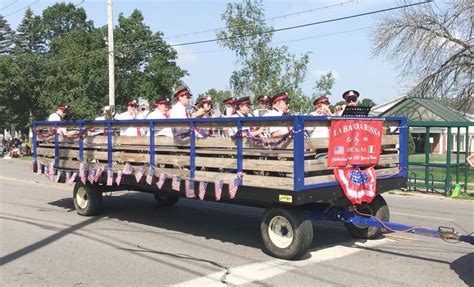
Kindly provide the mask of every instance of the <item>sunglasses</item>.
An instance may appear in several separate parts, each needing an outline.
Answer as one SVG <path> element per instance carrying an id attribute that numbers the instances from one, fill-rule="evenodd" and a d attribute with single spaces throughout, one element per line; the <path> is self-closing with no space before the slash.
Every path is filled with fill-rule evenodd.
<path id="1" fill-rule="evenodd" d="M 355 102 L 357 101 L 357 98 L 355 97 L 350 97 L 346 99 L 347 104 L 348 103 Z"/>
<path id="2" fill-rule="evenodd" d="M 128 106 L 131 107 L 136 108 L 139 106 L 134 104 L 129 104 Z"/>

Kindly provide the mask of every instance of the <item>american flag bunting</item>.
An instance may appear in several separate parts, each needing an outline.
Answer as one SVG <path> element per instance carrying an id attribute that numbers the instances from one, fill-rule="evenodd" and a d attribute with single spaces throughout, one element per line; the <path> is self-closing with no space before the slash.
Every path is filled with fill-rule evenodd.
<path id="1" fill-rule="evenodd" d="M 65 178 L 66 176 L 65 181 L 67 183 L 69 183 L 69 180 L 71 176 L 71 172 L 67 171 L 66 172 Z"/>
<path id="2" fill-rule="evenodd" d="M 55 178 L 55 182 L 58 183 L 60 179 L 63 172 L 63 171 L 58 170 L 56 175 Z"/>
<path id="3" fill-rule="evenodd" d="M 94 182 L 98 182 L 98 181 L 100 178 L 104 170 L 104 168 L 103 167 L 99 167 L 96 171 L 94 177 Z"/>
<path id="4" fill-rule="evenodd" d="M 200 200 L 203 200 L 205 196 L 207 186 L 207 182 L 205 182 L 201 181 L 199 184 L 199 191 L 198 195 Z"/>
<path id="5" fill-rule="evenodd" d="M 146 179 L 146 183 L 150 185 L 152 185 L 154 174 L 155 173 L 154 168 L 153 166 L 150 166 L 148 170 L 148 173 Z"/>
<path id="6" fill-rule="evenodd" d="M 125 175 L 131 175 L 133 173 L 133 169 L 131 165 L 129 165 L 131 164 L 127 162 L 126 164 L 125 162 L 124 168 L 123 166 L 122 173 Z"/>
<path id="7" fill-rule="evenodd" d="M 50 161 L 49 164 L 49 174 L 50 176 L 54 176 L 55 174 L 54 161 Z"/>
<path id="8" fill-rule="evenodd" d="M 172 181 L 172 189 L 178 191 L 179 193 L 180 189 L 180 186 L 181 180 L 180 176 L 175 176 L 177 175 L 173 176 Z"/>
<path id="9" fill-rule="evenodd" d="M 219 201 L 221 199 L 223 184 L 223 180 L 220 180 L 215 182 L 215 197 L 216 201 Z"/>
<path id="10" fill-rule="evenodd" d="M 108 186 L 112 186 L 113 184 L 113 171 L 110 169 L 108 169 L 107 172 L 107 180 L 106 185 Z"/>
<path id="11" fill-rule="evenodd" d="M 237 193 L 238 189 L 238 188 L 241 184 L 243 175 L 244 174 L 238 173 L 234 179 L 230 181 L 229 186 L 229 197 L 230 199 L 234 199 Z"/>
<path id="12" fill-rule="evenodd" d="M 166 175 L 165 173 L 161 173 L 159 176 L 159 180 L 157 182 L 157 186 L 159 189 L 163 189 L 162 188 L 167 176 Z"/>
<path id="13" fill-rule="evenodd" d="M 95 170 L 93 169 L 89 169 L 87 179 L 91 184 L 93 184 L 95 179 Z"/>
<path id="14" fill-rule="evenodd" d="M 81 180 L 84 185 L 86 180 L 85 175 L 85 170 L 84 163 L 81 162 L 79 168 L 79 174 L 80 180 Z"/>
<path id="15" fill-rule="evenodd" d="M 186 197 L 189 198 L 193 198 L 197 197 L 195 196 L 194 181 L 195 180 L 186 180 L 185 182 L 186 186 L 185 191 L 186 189 Z"/>
<path id="16" fill-rule="evenodd" d="M 41 161 L 37 161 L 37 174 L 42 174 L 42 166 L 40 162 Z"/>
<path id="17" fill-rule="evenodd" d="M 78 174 L 77 172 L 74 172 L 71 177 L 70 177 L 68 182 L 66 182 L 70 185 L 72 185 L 75 181 L 76 178 Z"/>
<path id="18" fill-rule="evenodd" d="M 122 170 L 118 170 L 116 180 L 116 184 L 119 185 L 121 184 L 123 171 Z"/>
<path id="19" fill-rule="evenodd" d="M 142 167 L 138 169 L 135 174 L 135 178 L 137 183 L 139 183 L 144 175 L 143 171 L 143 167 Z"/>

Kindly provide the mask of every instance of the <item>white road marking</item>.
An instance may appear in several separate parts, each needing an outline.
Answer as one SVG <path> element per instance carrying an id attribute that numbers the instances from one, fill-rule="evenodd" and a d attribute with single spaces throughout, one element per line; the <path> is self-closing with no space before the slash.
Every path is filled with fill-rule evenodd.
<path id="1" fill-rule="evenodd" d="M 454 219 L 448 218 L 443 218 L 430 216 L 426 216 L 413 214 L 402 213 L 394 212 L 389 212 L 392 214 L 408 216 L 412 217 L 416 217 L 432 219 L 448 221 L 454 221 Z"/>
<path id="2" fill-rule="evenodd" d="M 255 263 L 229 269 L 229 274 L 226 275 L 226 271 L 216 272 L 203 277 L 200 277 L 176 284 L 173 286 L 216 286 L 237 285 L 243 285 L 255 281 L 259 281 L 280 275 L 298 268 L 312 264 L 336 259 L 355 254 L 364 250 L 360 248 L 338 245 L 335 246 L 311 252 L 311 258 L 299 261 L 288 261 L 277 259 Z M 369 241 L 363 243 L 355 241 L 354 245 L 364 247 L 374 247 L 395 241 L 390 239 L 384 238 L 384 239 Z"/>
<path id="3" fill-rule="evenodd" d="M 45 186 L 56 189 L 61 189 L 63 190 L 68 188 L 67 186 L 63 186 L 63 184 L 60 184 L 56 185 L 38 182 L 29 180 L 19 179 L 15 178 L 7 177 L 0 176 L 0 179 L 9 181 L 18 182 L 24 183 L 37 186 L 38 185 Z"/>

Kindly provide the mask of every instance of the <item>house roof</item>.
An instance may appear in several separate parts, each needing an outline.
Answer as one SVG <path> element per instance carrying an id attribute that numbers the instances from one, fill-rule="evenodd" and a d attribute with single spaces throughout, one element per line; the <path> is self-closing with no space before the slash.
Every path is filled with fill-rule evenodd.
<path id="1" fill-rule="evenodd" d="M 380 114 L 380 116 L 406 116 L 410 122 L 450 122 L 463 123 L 467 125 L 471 123 L 464 115 L 444 105 L 435 99 L 414 97 L 406 97 L 401 100 Z"/>

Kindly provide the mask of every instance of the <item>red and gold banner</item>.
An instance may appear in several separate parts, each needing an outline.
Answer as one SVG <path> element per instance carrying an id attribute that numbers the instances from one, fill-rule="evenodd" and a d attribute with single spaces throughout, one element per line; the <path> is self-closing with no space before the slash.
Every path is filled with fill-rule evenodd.
<path id="1" fill-rule="evenodd" d="M 367 165 L 374 165 L 378 163 L 380 158 L 381 146 L 383 131 L 383 121 L 367 120 L 331 120 L 330 133 L 328 153 L 327 166 Z"/>

